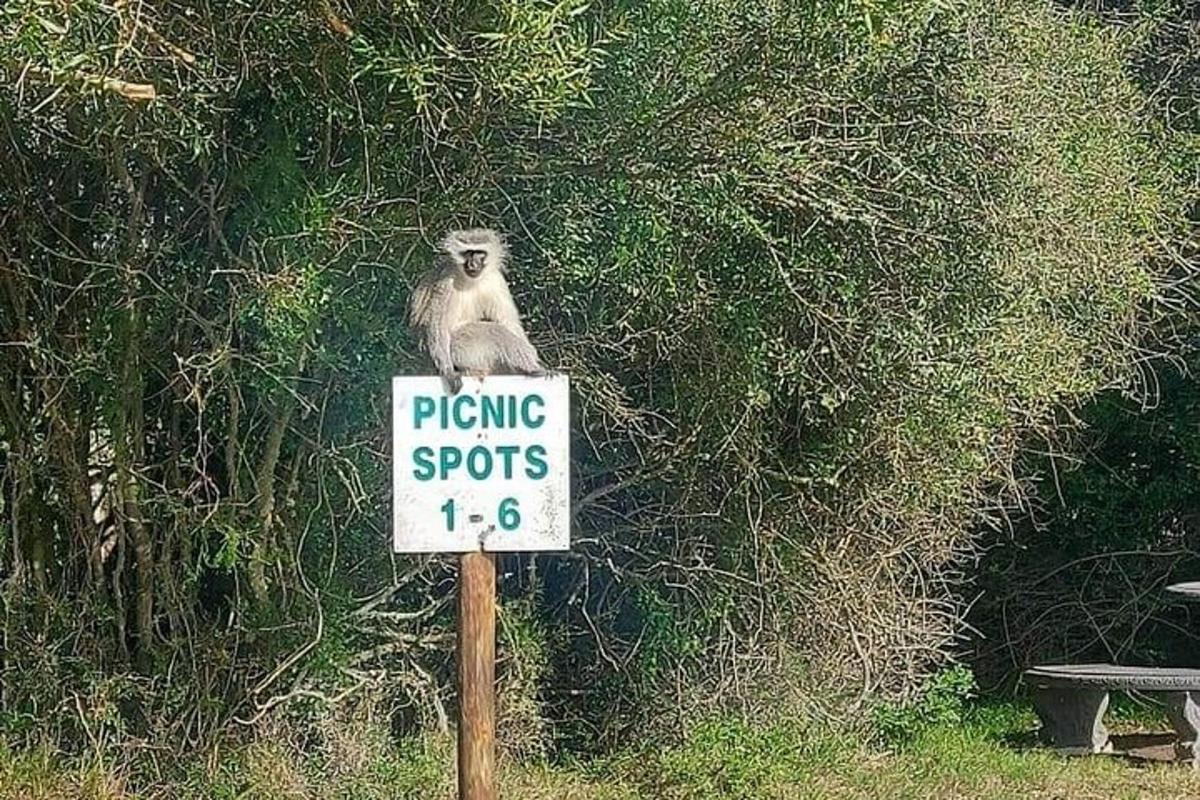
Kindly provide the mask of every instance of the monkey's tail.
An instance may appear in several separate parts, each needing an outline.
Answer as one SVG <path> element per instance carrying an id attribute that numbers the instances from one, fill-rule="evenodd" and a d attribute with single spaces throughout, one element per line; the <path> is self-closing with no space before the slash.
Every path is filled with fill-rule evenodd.
<path id="1" fill-rule="evenodd" d="M 518 373 L 527 374 L 539 373 L 545 371 L 535 348 L 525 337 L 500 323 L 491 321 L 467 323 L 455 329 L 452 336 L 451 355 L 455 367 L 462 372 L 486 374 Z"/>

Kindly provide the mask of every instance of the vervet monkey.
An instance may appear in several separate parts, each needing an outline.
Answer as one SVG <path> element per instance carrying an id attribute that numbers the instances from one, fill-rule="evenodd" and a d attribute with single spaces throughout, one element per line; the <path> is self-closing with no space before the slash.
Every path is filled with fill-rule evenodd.
<path id="1" fill-rule="evenodd" d="M 408 322 L 422 335 L 424 345 L 453 394 L 461 390 L 463 374 L 482 376 L 498 373 L 541 375 L 545 372 L 536 350 L 527 338 L 504 276 L 508 252 L 503 240 L 493 229 L 478 228 L 450 232 L 440 243 L 440 253 L 432 269 L 422 279 L 413 293 Z"/>

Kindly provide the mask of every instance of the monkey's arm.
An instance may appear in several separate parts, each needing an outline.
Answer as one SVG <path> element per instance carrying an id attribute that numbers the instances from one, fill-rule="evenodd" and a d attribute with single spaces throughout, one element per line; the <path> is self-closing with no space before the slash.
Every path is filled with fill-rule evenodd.
<path id="1" fill-rule="evenodd" d="M 505 281 L 494 291 L 490 298 L 490 307 L 487 311 L 487 317 L 503 325 L 514 333 L 523 343 L 538 364 L 538 370 L 524 370 L 530 374 L 540 374 L 543 370 L 540 365 L 536 351 L 529 339 L 521 321 L 521 317 Z"/>
<path id="2" fill-rule="evenodd" d="M 454 366 L 451 354 L 451 337 L 449 328 L 440 321 L 430 326 L 428 330 L 428 346 L 431 357 L 437 370 L 443 375 L 454 371 Z"/>
<path id="3" fill-rule="evenodd" d="M 450 318 L 449 297 L 447 292 L 435 290 L 426 291 L 424 299 L 425 306 L 422 312 L 426 347 L 439 373 L 446 381 L 452 393 L 456 393 L 461 389 L 462 383 L 461 377 L 456 370 L 451 353 L 452 339 L 452 319 Z"/>
<path id="4" fill-rule="evenodd" d="M 452 340 L 451 332 L 444 320 L 438 320 L 429 329 L 428 345 L 431 357 L 439 373 L 446 381 L 451 394 L 456 394 L 462 387 L 462 377 L 455 368 L 451 352 Z"/>

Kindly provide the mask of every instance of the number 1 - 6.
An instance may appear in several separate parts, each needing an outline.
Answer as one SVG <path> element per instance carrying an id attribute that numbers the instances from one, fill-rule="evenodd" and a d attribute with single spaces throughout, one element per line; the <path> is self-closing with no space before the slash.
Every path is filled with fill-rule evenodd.
<path id="1" fill-rule="evenodd" d="M 521 519 L 518 507 L 518 501 L 514 498 L 509 497 L 500 502 L 497 513 L 497 520 L 500 528 L 506 531 L 515 530 L 520 524 Z M 446 519 L 446 531 L 453 531 L 455 527 L 455 509 L 453 497 L 446 501 L 440 508 Z"/>

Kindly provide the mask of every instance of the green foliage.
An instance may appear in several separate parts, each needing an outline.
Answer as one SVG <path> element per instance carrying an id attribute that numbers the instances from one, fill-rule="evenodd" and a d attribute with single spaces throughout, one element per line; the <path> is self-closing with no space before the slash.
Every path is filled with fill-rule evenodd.
<path id="1" fill-rule="evenodd" d="M 964 723 L 967 709 L 967 701 L 974 697 L 977 689 L 974 674 L 965 666 L 960 664 L 941 671 L 930 677 L 915 697 L 904 703 L 881 704 L 874 709 L 873 715 L 876 728 L 885 741 L 892 744 L 903 744 L 911 742 L 918 735 L 938 726 L 952 727 Z"/>
<path id="2" fill-rule="evenodd" d="M 176 692 L 147 691 L 139 715 L 181 741 L 209 741 L 230 723 L 299 700 L 306 720 L 384 674 L 400 708 L 422 725 L 438 719 L 451 678 L 451 560 L 388 558 L 388 377 L 429 368 L 403 322 L 410 289 L 446 227 L 489 223 L 511 235 L 514 289 L 547 362 L 573 376 L 577 489 L 575 557 L 524 560 L 506 595 L 505 657 L 518 719 L 550 715 L 570 731 L 533 740 L 613 745 L 627 726 L 712 706 L 761 698 L 789 659 L 830 705 L 855 691 L 904 698 L 945 661 L 961 627 L 963 570 L 978 543 L 979 522 L 1010 498 L 1019 443 L 1063 424 L 1055 413 L 1133 375 L 1146 334 L 1188 290 L 1185 213 L 1196 148 L 1160 115 L 1137 61 L 1159 18 L 1124 27 L 1041 3 L 926 0 L 636 2 L 310 3 L 221 8 L 20 1 L 0 11 L 0 140 L 12 145 L 0 181 L 0 314 L 13 344 L 0 349 L 0 402 L 8 544 L 3 553 L 6 713 L 39 716 L 93 673 L 148 678 L 168 664 Z M 750 752 L 748 773 L 728 772 L 734 793 L 767 779 Z"/>
<path id="3" fill-rule="evenodd" d="M 675 612 L 675 606 L 667 600 L 645 591 L 638 595 L 637 606 L 642 628 L 643 642 L 639 654 L 639 672 L 652 679 L 661 677 L 686 660 L 694 659 L 703 652 L 703 630 L 712 621 L 699 618 L 680 620 Z"/>
<path id="4" fill-rule="evenodd" d="M 796 773 L 813 771 L 815 761 L 837 761 L 842 744 L 830 735 L 810 735 L 814 732 L 788 726 L 762 728 L 734 718 L 725 718 L 704 722 L 697 726 L 681 747 L 670 749 L 654 762 L 655 795 L 674 798 L 751 798 L 768 796 L 795 779 Z"/>
<path id="5" fill-rule="evenodd" d="M 592 88 L 591 73 L 601 66 L 605 54 L 595 29 L 600 27 L 598 20 L 585 17 L 592 5 L 584 0 L 539 0 L 534 3 L 504 0 L 495 5 L 496 30 L 480 32 L 477 37 L 487 45 L 485 78 L 504 100 L 526 110 L 540 121 L 552 121 L 574 106 L 588 105 Z M 607 36 L 620 35 L 620 20 L 613 20 L 604 25 Z"/>
<path id="6" fill-rule="evenodd" d="M 1195 658 L 1195 642 L 1183 632 L 1191 625 L 1188 608 L 1161 591 L 1168 582 L 1191 579 L 1197 571 L 1195 515 L 1198 453 L 1192 433 L 1196 428 L 1194 304 L 1180 296 L 1183 313 L 1167 320 L 1141 346 L 1148 356 L 1170 354 L 1170 362 L 1144 363 L 1125 392 L 1105 392 L 1073 413 L 1084 429 L 1077 435 L 1049 435 L 1023 458 L 1018 471 L 1032 477 L 1033 501 L 1010 519 L 1010 536 L 1001 537 L 980 565 L 981 600 L 973 609 L 971 623 L 984 634 L 976 643 L 975 667 L 986 684 L 1015 681 L 1020 668 L 1030 663 L 1065 660 L 1114 660 L 1127 663 L 1186 663 Z M 1181 288 L 1192 283 L 1196 259 L 1196 201 L 1200 196 L 1196 138 L 1200 131 L 1197 102 L 1200 77 L 1195 18 L 1185 2 L 1136 3 L 1136 12 L 1090 1 L 1076 4 L 1099 12 L 1092 19 L 1134 34 L 1130 58 L 1133 78 L 1156 101 L 1146 109 L 1153 121 L 1154 142 L 1165 150 L 1164 165 L 1182 179 L 1193 225 L 1179 240 L 1170 281 Z"/>

